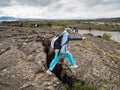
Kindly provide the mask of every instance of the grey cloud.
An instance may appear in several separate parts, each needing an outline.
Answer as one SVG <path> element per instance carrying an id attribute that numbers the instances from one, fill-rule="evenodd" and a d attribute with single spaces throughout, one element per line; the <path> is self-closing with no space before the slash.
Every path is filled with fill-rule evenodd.
<path id="1" fill-rule="evenodd" d="M 101 9 L 110 10 L 113 10 L 120 9 L 119 5 L 120 7 L 120 0 L 98 0 L 100 1 L 96 0 L 92 0 L 90 1 L 86 0 L 85 6 L 88 8 L 90 9 L 88 10 L 94 9 L 92 8 L 96 9 L 100 9 L 100 8 L 97 8 L 98 5 L 99 7 L 100 5 Z M 111 8 L 111 6 L 112 6 L 112 7 Z"/>
<path id="2" fill-rule="evenodd" d="M 19 5 L 24 6 L 24 5 L 34 7 L 44 7 L 48 6 L 52 4 L 58 4 L 60 0 L 0 0 L 0 7 L 4 7 L 9 6 Z"/>
<path id="3" fill-rule="evenodd" d="M 49 7 L 49 12 L 55 12 L 61 10 L 63 8 L 64 4 L 60 3 L 56 3 L 58 4 L 52 5 Z"/>
<path id="4" fill-rule="evenodd" d="M 67 7 L 69 8 L 65 8 L 64 11 L 67 12 L 71 12 L 69 13 L 77 12 L 75 11 L 76 7 Z"/>
<path id="5" fill-rule="evenodd" d="M 4 13 L 4 12 L 0 10 L 0 15 Z"/>
<path id="6" fill-rule="evenodd" d="M 9 0 L 0 0 L 0 7 L 4 7 L 11 6 L 11 1 Z"/>
<path id="7" fill-rule="evenodd" d="M 120 6 L 120 0 L 98 0 L 100 1 L 96 0 L 90 0 L 92 1 L 86 0 L 87 2 L 86 6 L 93 7 L 97 5 L 109 5 L 114 4 L 118 5 L 119 4 Z"/>
<path id="8" fill-rule="evenodd" d="M 45 7 L 51 5 L 51 4 L 59 2 L 61 0 L 14 0 L 18 3 L 16 4 L 22 5 L 33 6 L 37 7 L 35 6 L 40 7 Z"/>

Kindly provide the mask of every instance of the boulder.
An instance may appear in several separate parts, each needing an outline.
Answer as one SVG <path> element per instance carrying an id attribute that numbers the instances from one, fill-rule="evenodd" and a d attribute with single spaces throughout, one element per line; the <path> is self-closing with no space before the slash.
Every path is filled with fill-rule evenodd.
<path id="1" fill-rule="evenodd" d="M 9 50 L 5 50 L 5 52 L 0 55 L 0 90 L 46 90 L 44 89 L 49 90 L 65 90 L 65 88 L 62 84 L 60 80 L 53 74 L 54 75 L 50 76 L 46 74 L 47 66 L 46 61 L 47 63 L 47 57 L 45 52 L 44 51 L 44 47 L 41 42 L 39 42 L 33 41 L 28 43 L 24 42 L 23 43 L 20 47 L 12 45 L 12 48 L 11 45 Z"/>

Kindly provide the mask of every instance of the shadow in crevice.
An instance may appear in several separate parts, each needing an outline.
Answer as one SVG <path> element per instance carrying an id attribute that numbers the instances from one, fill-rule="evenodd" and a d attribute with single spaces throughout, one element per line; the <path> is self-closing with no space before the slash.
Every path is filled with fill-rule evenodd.
<path id="1" fill-rule="evenodd" d="M 74 87 L 74 83 L 77 81 L 75 77 L 76 76 L 70 75 L 68 75 L 62 66 L 65 64 L 63 62 L 64 58 L 61 58 L 57 64 L 56 65 L 52 72 L 56 75 L 56 76 L 63 84 L 67 84 L 70 88 L 73 88 Z M 54 58 L 55 54 L 54 50 L 51 48 L 50 47 L 50 43 L 51 43 L 50 39 L 47 39 L 43 37 L 38 37 L 41 38 L 37 40 L 40 40 L 45 48 L 44 51 L 45 52 L 47 56 L 46 55 L 47 59 L 46 57 L 46 65 L 47 63 L 46 67 L 47 66 L 46 68 L 48 69 L 51 62 Z"/>

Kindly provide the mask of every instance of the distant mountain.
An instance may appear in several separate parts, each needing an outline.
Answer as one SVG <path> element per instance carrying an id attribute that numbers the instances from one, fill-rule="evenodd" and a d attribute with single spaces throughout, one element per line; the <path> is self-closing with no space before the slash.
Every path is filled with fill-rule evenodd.
<path id="1" fill-rule="evenodd" d="M 0 21 L 7 21 L 12 20 L 16 20 L 17 18 L 5 16 L 1 16 L 0 19 Z"/>
<path id="2" fill-rule="evenodd" d="M 120 17 L 115 17 L 117 18 L 103 18 L 91 19 L 83 19 L 79 21 L 81 21 L 94 22 L 116 22 L 120 23 Z"/>
<path id="3" fill-rule="evenodd" d="M 24 18 L 19 18 L 7 16 L 0 16 L 0 21 L 17 21 L 24 20 L 28 20 Z"/>
<path id="4" fill-rule="evenodd" d="M 90 19 L 68 19 L 66 20 L 67 19 L 62 19 L 62 21 L 81 21 L 94 22 L 120 22 L 120 17 L 115 17 L 117 18 L 104 18 Z M 0 16 L 0 21 L 42 21 L 49 20 L 47 21 L 52 20 L 53 20 L 53 21 L 57 19 L 48 19 L 32 18 L 19 18 L 8 16 Z M 56 20 L 59 21 L 60 20 L 61 22 L 61 19 L 58 19 Z"/>

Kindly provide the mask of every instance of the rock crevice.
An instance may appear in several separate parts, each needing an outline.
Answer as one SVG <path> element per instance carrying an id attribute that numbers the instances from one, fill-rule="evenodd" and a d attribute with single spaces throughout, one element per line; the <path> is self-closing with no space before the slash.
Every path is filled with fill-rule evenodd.
<path id="1" fill-rule="evenodd" d="M 74 41 L 70 43 L 71 51 L 79 67 L 76 69 L 72 69 L 71 70 L 70 65 L 66 58 L 61 58 L 61 59 L 55 67 L 53 71 L 54 74 L 52 76 L 48 76 L 45 71 L 49 68 L 50 63 L 54 57 L 54 52 L 52 48 L 50 48 L 50 43 L 51 37 L 53 37 L 55 33 L 59 32 L 55 30 L 45 30 L 39 29 L 35 30 L 36 32 L 37 33 L 32 33 L 34 29 L 26 28 L 19 28 L 23 31 L 19 32 L 18 28 L 13 30 L 11 27 L 6 28 L 2 27 L 2 32 L 1 30 L 0 34 L 2 38 L 0 38 L 0 74 L 0 90 L 43 90 L 47 89 L 48 90 L 66 90 L 63 83 L 67 83 L 71 88 L 74 88 L 74 83 L 91 84 L 101 89 L 108 90 L 120 90 L 120 62 L 119 58 L 120 52 L 120 44 L 110 41 L 104 40 L 100 38 L 92 36 L 86 35 L 88 39 L 85 41 Z"/>

